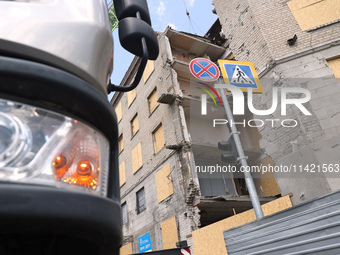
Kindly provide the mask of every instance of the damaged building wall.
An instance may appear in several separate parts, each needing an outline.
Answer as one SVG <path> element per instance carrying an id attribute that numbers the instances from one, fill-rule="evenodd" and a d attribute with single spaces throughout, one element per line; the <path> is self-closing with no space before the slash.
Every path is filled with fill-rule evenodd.
<path id="1" fill-rule="evenodd" d="M 272 114 L 264 116 L 254 115 L 254 118 L 262 120 L 267 124 L 258 128 L 261 135 L 260 146 L 277 166 L 285 165 L 306 168 L 315 167 L 316 174 L 303 170 L 301 174 L 292 174 L 280 179 L 280 175 L 275 175 L 282 194 L 293 193 L 292 202 L 296 204 L 339 189 L 340 183 L 329 167 L 339 164 L 340 125 L 339 108 L 340 85 L 335 76 L 339 73 L 339 68 L 336 64 L 340 50 L 340 14 L 328 13 L 330 9 L 339 9 L 340 1 L 319 1 L 277 0 L 273 1 L 261 0 L 241 0 L 237 1 L 213 0 L 223 31 L 230 40 L 229 45 L 237 60 L 253 62 L 260 77 L 264 90 L 263 94 L 254 96 L 253 101 L 255 109 L 268 109 L 272 106 L 273 88 L 278 88 L 279 94 L 282 87 L 298 87 L 306 89 L 311 92 L 311 99 L 302 105 L 312 114 L 307 116 L 293 104 L 288 106 L 286 115 L 282 115 L 280 99 L 278 107 Z M 295 120 L 298 125 L 289 128 L 285 127 L 280 122 L 285 119 Z M 318 20 L 316 24 L 306 27 L 301 20 L 313 17 Z M 260 40 L 252 36 L 251 27 L 261 36 Z M 265 119 L 278 119 L 272 127 Z M 308 10 L 297 14 L 297 7 Z M 303 98 L 304 94 L 295 94 L 294 98 Z M 331 16 L 328 21 L 321 22 L 327 15 Z M 325 173 L 320 169 L 323 165 L 327 168 Z M 289 45 L 288 40 L 293 39 L 296 34 L 295 40 Z M 240 50 L 244 46 L 244 51 Z M 249 37 L 245 38 L 246 33 Z M 290 125 L 289 121 L 285 124 Z"/>
<path id="2" fill-rule="evenodd" d="M 278 87 L 294 87 L 298 86 L 307 89 L 311 94 L 311 100 L 303 105 L 312 115 L 306 116 L 296 107 L 292 106 L 287 111 L 287 115 L 282 117 L 279 109 L 272 114 L 271 118 L 288 119 L 293 119 L 297 121 L 297 127 L 286 129 L 279 124 L 273 128 L 266 126 L 260 128 L 261 134 L 264 134 L 259 144 L 265 149 L 267 154 L 271 156 L 277 165 L 289 165 L 293 164 L 298 167 L 303 166 L 304 173 L 289 176 L 290 178 L 282 178 L 278 179 L 279 185 L 282 193 L 286 193 L 293 192 L 294 196 L 291 201 L 296 204 L 322 195 L 340 189 L 340 182 L 328 167 L 339 163 L 339 156 L 340 120 L 337 114 L 340 108 L 338 98 L 340 91 L 340 86 L 328 64 L 327 59 L 332 58 L 338 54 L 340 46 L 334 46 L 327 49 L 323 50 L 277 65 L 261 79 L 273 80 L 279 74 L 283 83 Z M 271 100 L 265 102 L 263 97 L 257 96 L 254 101 L 258 107 L 267 106 L 271 104 Z M 316 166 L 315 173 L 311 172 L 308 173 L 308 168 L 312 165 Z M 319 169 L 323 166 L 326 167 L 325 173 Z M 291 78 L 291 74 L 295 74 L 297 78 Z M 272 93 L 268 90 L 268 96 Z"/>
<path id="3" fill-rule="evenodd" d="M 169 64 L 169 57 L 164 34 L 159 34 L 160 55 L 157 60 L 153 62 L 149 61 L 140 84 L 134 91 L 126 93 L 116 93 L 111 102 L 119 116 L 119 145 L 121 150 L 119 156 L 121 183 L 121 201 L 127 212 L 123 226 L 123 233 L 124 237 L 122 253 L 130 252 L 139 253 L 138 238 L 150 232 L 152 250 L 161 250 L 167 248 L 174 248 L 177 241 L 188 240 L 188 246 L 192 246 L 191 232 L 199 227 L 199 210 L 187 203 L 197 192 L 190 165 L 190 150 L 187 145 L 188 133 L 182 121 L 180 110 L 181 100 L 175 100 L 167 104 L 155 102 L 156 93 L 157 99 L 164 95 L 173 95 L 175 99 L 179 92 L 174 81 L 176 74 Z M 126 85 L 132 82 L 138 62 L 135 58 L 121 84 Z M 144 198 L 140 201 L 138 197 Z"/>
<path id="4" fill-rule="evenodd" d="M 250 5 L 251 3 L 247 0 L 230 1 L 224 0 L 213 0 L 212 2 L 215 7 L 218 17 L 222 26 L 222 31 L 229 44 L 229 48 L 233 53 L 237 60 L 251 59 L 255 66 L 256 70 L 259 70 L 268 64 L 271 58 L 271 53 L 263 34 L 261 30 L 261 24 L 258 23 L 257 17 Z"/>
<path id="5" fill-rule="evenodd" d="M 266 1 L 268 0 L 240 0 L 236 1 L 218 0 L 211 1 L 215 7 L 218 17 L 222 26 L 222 30 L 229 42 L 229 46 L 237 60 L 247 61 L 251 59 L 254 64 L 257 71 L 261 72 L 265 69 L 272 66 L 273 62 L 284 57 L 294 55 L 307 49 L 312 49 L 314 46 L 331 42 L 339 39 L 338 35 L 340 31 L 340 18 L 338 13 L 332 11 L 330 15 L 329 10 L 338 10 L 340 7 L 340 2 L 336 0 L 324 1 L 314 1 L 284 0 Z M 318 19 L 326 16 L 330 16 L 330 22 L 321 23 L 306 30 L 302 30 L 299 25 L 300 20 Z M 308 9 L 312 6 L 314 7 L 307 12 L 301 13 L 297 17 L 295 10 Z M 287 41 L 293 38 L 296 34 L 297 40 L 292 48 Z M 320 20 L 327 21 L 327 17 Z"/>

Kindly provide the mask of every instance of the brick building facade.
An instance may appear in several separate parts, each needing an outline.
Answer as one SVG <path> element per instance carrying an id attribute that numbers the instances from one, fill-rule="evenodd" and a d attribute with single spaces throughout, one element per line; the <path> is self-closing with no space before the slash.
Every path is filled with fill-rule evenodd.
<path id="1" fill-rule="evenodd" d="M 119 156 L 121 195 L 123 214 L 123 223 L 124 242 L 121 254 L 127 254 L 139 251 L 140 247 L 138 239 L 150 232 L 152 250 L 175 248 L 178 241 L 187 241 L 188 245 L 192 247 L 192 231 L 238 213 L 251 209 L 251 202 L 249 196 L 241 190 L 245 183 L 227 176 L 215 177 L 199 174 L 195 170 L 195 166 L 201 164 L 207 160 L 214 162 L 221 156 L 217 149 L 217 142 L 229 135 L 228 129 L 224 127 L 206 137 L 202 133 L 211 123 L 192 113 L 191 109 L 198 107 L 200 92 L 196 87 L 200 85 L 197 81 L 193 81 L 189 68 L 189 61 L 196 57 L 205 57 L 215 61 L 228 55 L 230 51 L 214 39 L 180 32 L 167 28 L 164 33 L 157 33 L 160 47 L 160 55 L 156 61 L 149 61 L 142 80 L 136 89 L 127 93 L 116 93 L 111 101 L 115 109 L 119 123 L 120 136 L 119 140 L 120 152 Z M 139 63 L 136 57 L 120 85 L 129 85 L 132 81 Z M 273 196 L 264 194 L 261 189 L 261 184 L 258 180 L 257 185 L 260 196 L 261 204 L 273 200 Z"/>

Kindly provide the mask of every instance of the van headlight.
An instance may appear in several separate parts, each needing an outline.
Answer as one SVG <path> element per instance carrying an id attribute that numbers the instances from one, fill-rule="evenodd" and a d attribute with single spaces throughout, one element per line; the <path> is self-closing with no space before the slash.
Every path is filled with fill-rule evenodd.
<path id="1" fill-rule="evenodd" d="M 106 196 L 107 187 L 109 152 L 109 142 L 98 130 L 78 120 L 51 111 L 21 103 L 0 99 L 0 182 L 15 182 L 53 186 L 59 188 L 70 189 L 97 194 L 102 196 Z"/>

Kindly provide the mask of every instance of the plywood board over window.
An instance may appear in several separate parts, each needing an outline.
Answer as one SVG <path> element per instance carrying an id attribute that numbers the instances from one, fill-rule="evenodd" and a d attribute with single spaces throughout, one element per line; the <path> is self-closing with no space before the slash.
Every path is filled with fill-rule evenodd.
<path id="1" fill-rule="evenodd" d="M 155 130 L 153 133 L 153 134 L 154 143 L 155 153 L 157 153 L 164 147 L 165 143 L 163 129 L 163 127 L 161 123 Z"/>
<path id="2" fill-rule="evenodd" d="M 119 138 L 118 144 L 119 146 L 119 152 L 121 152 L 124 148 L 123 140 L 123 136 L 122 134 Z"/>
<path id="3" fill-rule="evenodd" d="M 325 25 L 331 22 L 334 22 L 340 19 L 340 0 L 293 0 L 287 3 L 293 15 L 301 29 L 303 31 Z"/>
<path id="4" fill-rule="evenodd" d="M 128 106 L 130 106 L 136 97 L 136 89 L 132 90 L 128 92 L 127 93 Z"/>
<path id="5" fill-rule="evenodd" d="M 157 195 L 158 199 L 158 203 L 162 202 L 163 200 L 167 198 L 174 193 L 172 180 L 171 173 L 170 165 L 168 162 L 162 169 L 157 172 L 155 176 L 156 180 Z"/>
<path id="6" fill-rule="evenodd" d="M 136 134 L 136 133 L 139 129 L 138 117 L 137 113 L 131 121 L 131 130 L 132 136 Z"/>
<path id="7" fill-rule="evenodd" d="M 247 223 L 256 220 L 255 212 L 253 209 L 246 211 L 227 218 L 202 228 L 196 230 L 192 232 L 193 243 L 193 247 L 196 255 L 219 254 L 227 254 L 226 245 L 224 239 L 223 233 L 224 231 Z M 292 205 L 289 195 L 286 196 L 282 197 L 265 204 L 261 205 L 264 215 L 265 216 L 284 210 L 293 206 Z"/>
<path id="8" fill-rule="evenodd" d="M 119 104 L 116 106 L 115 111 L 117 118 L 118 123 L 122 118 L 122 105 L 120 101 Z"/>
<path id="9" fill-rule="evenodd" d="M 173 217 L 161 223 L 161 229 L 163 244 L 163 249 L 169 249 L 176 248 L 176 242 L 178 242 L 178 238 L 177 227 L 176 219 L 177 218 Z"/>
<path id="10" fill-rule="evenodd" d="M 120 248 L 120 255 L 129 255 L 133 253 L 132 248 L 132 243 L 129 243 L 125 245 Z"/>
<path id="11" fill-rule="evenodd" d="M 157 90 L 156 89 L 149 95 L 148 99 L 149 111 L 150 115 L 156 108 L 159 104 L 158 101 L 157 103 L 158 97 Z"/>
<path id="12" fill-rule="evenodd" d="M 340 81 L 340 58 L 336 58 L 336 59 L 329 60 L 327 61 L 336 78 Z M 339 11 L 340 13 L 340 10 Z"/>
<path id="13" fill-rule="evenodd" d="M 123 161 L 119 166 L 119 179 L 120 187 L 124 184 L 126 183 L 126 179 L 125 166 L 125 161 Z"/>
<path id="14" fill-rule="evenodd" d="M 132 151 L 132 167 L 133 173 L 137 172 L 138 169 L 142 167 L 143 163 L 142 156 L 142 150 L 141 143 L 139 143 Z"/>
<path id="15" fill-rule="evenodd" d="M 144 83 L 146 83 L 146 82 L 154 70 L 154 61 L 148 60 L 147 64 L 144 71 L 143 76 Z"/>

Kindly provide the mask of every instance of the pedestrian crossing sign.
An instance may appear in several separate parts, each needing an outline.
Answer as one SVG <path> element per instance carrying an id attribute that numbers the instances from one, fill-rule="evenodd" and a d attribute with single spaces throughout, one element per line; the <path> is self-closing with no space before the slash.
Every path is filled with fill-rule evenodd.
<path id="1" fill-rule="evenodd" d="M 261 84 L 254 67 L 253 63 L 249 62 L 236 61 L 228 60 L 217 60 L 220 67 L 225 83 L 239 87 L 243 92 L 247 92 L 250 87 L 254 93 L 263 93 L 263 90 Z"/>

